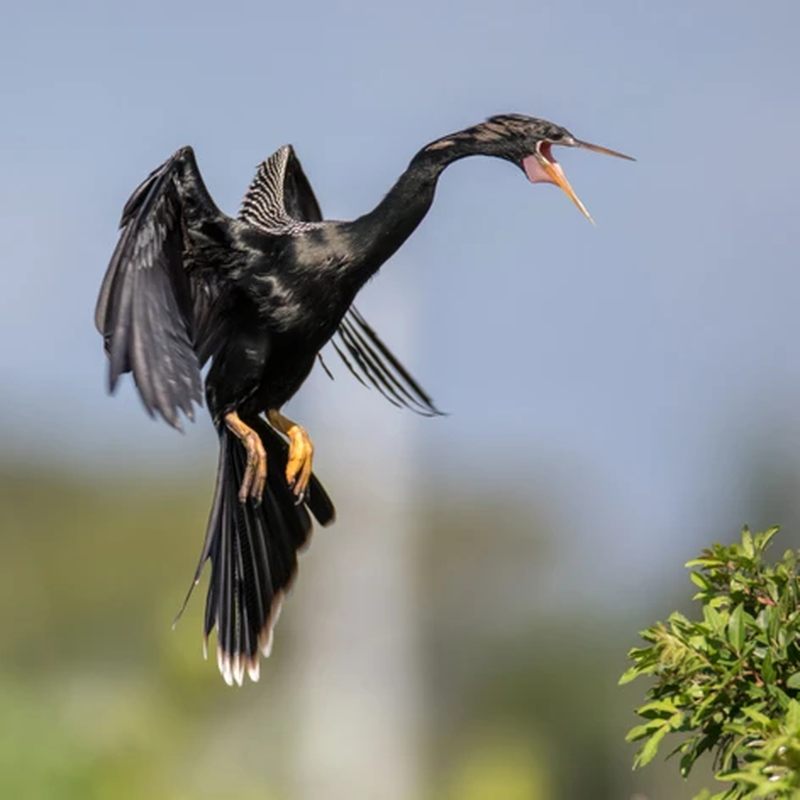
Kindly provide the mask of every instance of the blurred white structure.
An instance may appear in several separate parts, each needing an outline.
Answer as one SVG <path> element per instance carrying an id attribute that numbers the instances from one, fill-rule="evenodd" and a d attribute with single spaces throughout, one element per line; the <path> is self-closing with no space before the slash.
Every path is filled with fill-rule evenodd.
<path id="1" fill-rule="evenodd" d="M 319 367 L 303 394 L 317 450 L 316 467 L 336 503 L 338 519 L 332 528 L 316 531 L 312 551 L 302 561 L 302 596 L 294 684 L 299 687 L 294 774 L 298 797 L 304 800 L 352 800 L 358 798 L 409 800 L 419 796 L 420 694 L 414 559 L 416 530 L 414 440 L 420 421 L 411 411 L 394 409 L 376 390 L 367 390 L 352 377 L 334 352 L 326 351 L 326 362 L 337 379 L 332 383 Z M 362 302 L 365 316 L 406 363 L 412 347 L 411 290 L 403 286 L 392 291 L 392 302 Z"/>

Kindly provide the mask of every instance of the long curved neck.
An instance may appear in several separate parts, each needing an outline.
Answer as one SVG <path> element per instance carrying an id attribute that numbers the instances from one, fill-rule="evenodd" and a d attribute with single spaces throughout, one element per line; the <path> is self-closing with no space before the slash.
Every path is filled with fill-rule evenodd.
<path id="1" fill-rule="evenodd" d="M 464 131 L 435 141 L 426 146 L 415 155 L 408 167 L 383 199 L 373 210 L 348 224 L 354 256 L 346 268 L 347 276 L 359 289 L 388 260 L 415 230 L 427 213 L 433 202 L 437 182 L 443 170 L 456 160 L 472 155 L 487 154 L 485 144 L 465 135 L 470 131 Z"/>

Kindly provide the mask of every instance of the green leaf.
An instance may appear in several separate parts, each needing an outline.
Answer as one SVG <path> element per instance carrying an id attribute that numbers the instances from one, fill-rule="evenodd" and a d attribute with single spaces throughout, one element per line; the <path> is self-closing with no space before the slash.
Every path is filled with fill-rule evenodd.
<path id="1" fill-rule="evenodd" d="M 680 760 L 680 768 L 681 776 L 684 778 L 688 777 L 697 758 L 697 754 L 693 749 L 683 755 Z"/>
<path id="2" fill-rule="evenodd" d="M 764 781 L 764 777 L 760 775 L 741 771 L 737 771 L 735 772 L 731 772 L 723 773 L 718 776 L 721 779 L 728 781 L 744 782 L 750 785 L 758 785 Z"/>
<path id="3" fill-rule="evenodd" d="M 618 685 L 624 685 L 631 682 L 641 674 L 639 665 L 635 665 L 630 667 L 623 673 L 618 682 Z"/>
<path id="4" fill-rule="evenodd" d="M 640 716 L 655 718 L 666 718 L 674 714 L 677 710 L 674 700 L 657 700 L 646 704 L 636 709 L 636 713 Z"/>
<path id="5" fill-rule="evenodd" d="M 727 608 L 730 604 L 730 598 L 726 595 L 718 595 L 711 598 L 708 603 L 708 607 L 713 607 L 714 609 L 723 608 Z"/>
<path id="6" fill-rule="evenodd" d="M 777 706 L 780 711 L 785 713 L 789 708 L 791 703 L 791 699 L 778 685 L 768 685 L 766 688 L 770 696 L 777 704 Z"/>
<path id="7" fill-rule="evenodd" d="M 786 716 L 786 725 L 789 731 L 792 735 L 796 735 L 799 730 L 800 732 L 800 703 L 793 699 L 789 704 Z"/>
<path id="8" fill-rule="evenodd" d="M 707 592 L 711 587 L 711 586 L 707 578 L 701 573 L 693 570 L 690 574 L 690 578 L 695 585 Z"/>
<path id="9" fill-rule="evenodd" d="M 665 726 L 655 732 L 642 748 L 635 761 L 634 768 L 640 768 L 648 764 L 654 758 L 657 753 L 658 747 L 661 742 L 669 730 L 667 726 Z"/>
<path id="10" fill-rule="evenodd" d="M 761 671 L 763 679 L 766 683 L 770 684 L 774 683 L 776 676 L 776 671 L 774 665 L 773 655 L 771 651 L 767 651 L 767 652 L 763 659 Z"/>
<path id="11" fill-rule="evenodd" d="M 715 567 L 724 566 L 725 562 L 713 557 L 700 557 L 702 558 L 693 559 L 683 564 L 687 568 L 692 568 L 697 566 L 702 567 Z"/>
<path id="12" fill-rule="evenodd" d="M 674 611 L 669 617 L 668 620 L 673 628 L 675 630 L 677 630 L 686 627 L 691 627 L 691 623 L 685 615 L 678 611 Z"/>
<path id="13" fill-rule="evenodd" d="M 752 558 L 755 553 L 753 543 L 753 538 L 748 528 L 744 527 L 742 534 L 742 546 L 745 553 L 748 557 Z"/>
<path id="14" fill-rule="evenodd" d="M 708 605 L 703 608 L 704 617 L 706 622 L 716 634 L 723 635 L 726 623 L 725 617 L 728 615 L 723 615 L 712 606 Z"/>
<path id="15" fill-rule="evenodd" d="M 773 606 L 768 608 L 767 613 L 767 632 L 770 639 L 775 640 L 777 639 L 781 628 L 781 617 L 779 608 Z"/>
<path id="16" fill-rule="evenodd" d="M 745 633 L 744 610 L 743 605 L 741 602 L 734 610 L 731 615 L 728 625 L 728 642 L 737 654 L 741 652 L 745 639 Z"/>
<path id="17" fill-rule="evenodd" d="M 800 671 L 798 671 L 789 676 L 789 677 L 786 681 L 787 688 L 794 689 L 800 689 Z"/>
<path id="18" fill-rule="evenodd" d="M 754 707 L 750 706 L 742 708 L 742 712 L 751 719 L 765 727 L 770 726 L 770 719 Z"/>
<path id="19" fill-rule="evenodd" d="M 773 526 L 773 527 L 763 532 L 756 535 L 756 544 L 760 552 L 764 552 L 768 546 L 771 540 L 780 530 L 779 526 Z"/>
<path id="20" fill-rule="evenodd" d="M 660 719 L 654 719 L 644 724 L 635 726 L 626 734 L 625 741 L 630 742 L 637 741 L 653 733 L 655 730 L 668 724 L 668 720 Z"/>

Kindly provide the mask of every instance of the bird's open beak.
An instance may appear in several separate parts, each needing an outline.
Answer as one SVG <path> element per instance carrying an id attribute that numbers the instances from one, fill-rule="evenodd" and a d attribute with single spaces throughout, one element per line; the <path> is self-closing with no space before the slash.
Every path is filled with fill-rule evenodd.
<path id="1" fill-rule="evenodd" d="M 552 155 L 552 142 L 543 141 L 537 144 L 535 153 L 523 159 L 523 167 L 527 176 L 531 182 L 543 182 L 555 184 L 560 187 L 575 204 L 584 216 L 594 224 L 592 217 L 577 195 L 567 179 L 561 166 Z M 635 159 L 619 152 L 575 139 L 565 139 L 561 144 L 586 149 L 603 154 L 634 161 Z"/>

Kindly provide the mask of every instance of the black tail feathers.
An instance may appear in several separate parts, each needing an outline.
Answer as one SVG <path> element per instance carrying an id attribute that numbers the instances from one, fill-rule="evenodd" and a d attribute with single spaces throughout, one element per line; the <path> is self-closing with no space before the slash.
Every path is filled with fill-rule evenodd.
<path id="1" fill-rule="evenodd" d="M 212 560 L 211 576 L 206 601 L 204 631 L 204 651 L 211 632 L 216 625 L 218 666 L 225 681 L 241 685 L 245 672 L 255 681 L 259 676 L 259 650 L 267 657 L 271 649 L 273 629 L 279 615 L 283 599 L 291 588 L 297 572 L 297 554 L 308 542 L 312 527 L 311 515 L 323 526 L 334 521 L 334 506 L 319 481 L 312 475 L 303 503 L 298 505 L 284 477 L 289 448 L 286 443 L 262 418 L 248 418 L 245 422 L 261 436 L 267 455 L 268 478 L 262 501 L 258 506 L 250 498 L 243 505 L 237 497 L 246 466 L 246 451 L 236 437 L 223 425 L 220 431 L 220 451 L 216 488 L 205 541 L 192 587 L 198 583 L 206 560 Z"/>

